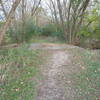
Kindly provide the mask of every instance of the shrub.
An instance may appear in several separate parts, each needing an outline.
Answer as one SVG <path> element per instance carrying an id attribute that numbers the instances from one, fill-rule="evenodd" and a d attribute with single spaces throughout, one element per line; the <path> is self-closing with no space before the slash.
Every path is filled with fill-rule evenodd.
<path id="1" fill-rule="evenodd" d="M 30 18 L 26 20 L 25 23 L 24 30 L 22 30 L 22 25 L 21 21 L 17 21 L 16 24 L 17 25 L 13 27 L 9 27 L 8 31 L 7 32 L 8 35 L 6 36 L 11 37 L 12 42 L 18 42 L 29 41 L 32 37 L 32 36 L 36 35 L 40 35 L 40 31 L 41 29 L 37 26 L 35 25 L 32 19 L 33 18 Z"/>
<path id="2" fill-rule="evenodd" d="M 35 25 L 33 21 L 31 20 L 33 19 L 28 19 L 25 26 L 25 40 L 27 41 L 31 39 L 32 37 L 32 36 L 36 35 L 40 35 L 41 34 L 40 31 L 41 33 L 41 28 Z"/>
<path id="3" fill-rule="evenodd" d="M 86 26 L 86 24 L 81 26 L 80 31 L 79 29 L 78 35 L 80 38 L 80 46 L 91 48 L 100 48 L 100 42 L 99 44 L 100 40 L 100 19 L 96 20 L 98 19 L 91 21 L 91 20 L 87 23 L 92 22 L 89 26 L 88 23 Z"/>
<path id="4" fill-rule="evenodd" d="M 54 25 L 56 24 L 47 24 L 49 25 L 45 25 L 43 28 L 42 26 L 42 30 L 41 34 L 45 36 L 55 36 L 59 37 L 61 35 L 61 31 L 57 29 L 58 28 Z"/>

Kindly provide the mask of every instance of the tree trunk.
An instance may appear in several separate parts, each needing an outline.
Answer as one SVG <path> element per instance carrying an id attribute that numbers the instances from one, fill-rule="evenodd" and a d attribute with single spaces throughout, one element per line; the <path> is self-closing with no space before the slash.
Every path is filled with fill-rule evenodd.
<path id="1" fill-rule="evenodd" d="M 57 16 L 56 8 L 54 3 L 53 0 L 51 0 L 51 1 L 53 8 L 54 11 L 53 12 L 55 19 L 56 24 L 58 25 L 59 23 Z"/>
<path id="2" fill-rule="evenodd" d="M 7 30 L 7 29 L 9 26 L 13 18 L 13 16 L 17 7 L 19 4 L 21 0 L 16 0 L 12 6 L 11 10 L 8 15 L 5 23 L 0 29 L 0 46 L 2 43 L 2 41 Z"/>
<path id="3" fill-rule="evenodd" d="M 1 3 L 2 10 L 5 16 L 5 19 L 7 17 L 7 13 L 4 7 L 2 0 L 0 0 L 0 5 Z"/>
<path id="4" fill-rule="evenodd" d="M 63 34 L 66 40 L 67 40 L 66 28 L 65 28 L 63 15 L 62 8 L 60 0 L 57 0 L 57 4 L 59 12 L 59 16 L 61 21 L 62 30 L 64 34 Z"/>
<path id="5" fill-rule="evenodd" d="M 25 0 L 22 0 L 22 36 L 21 34 L 22 43 L 25 39 Z"/>

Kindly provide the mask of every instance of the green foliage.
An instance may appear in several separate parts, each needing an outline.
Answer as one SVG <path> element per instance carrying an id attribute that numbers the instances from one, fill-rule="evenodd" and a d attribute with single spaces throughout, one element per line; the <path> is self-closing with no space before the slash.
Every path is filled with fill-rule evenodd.
<path id="1" fill-rule="evenodd" d="M 0 27 L 5 23 L 1 21 L 0 21 Z"/>
<path id="2" fill-rule="evenodd" d="M 30 100 L 32 99 L 33 100 L 35 95 L 35 89 L 36 81 L 32 81 L 34 80 L 31 78 L 35 77 L 37 78 L 36 76 L 38 71 L 37 66 L 39 66 L 40 63 L 42 63 L 39 59 L 41 58 L 39 57 L 40 51 L 32 51 L 28 49 L 28 45 L 22 45 L 21 47 L 8 49 L 6 50 L 0 50 L 0 68 L 1 66 L 0 73 L 1 77 L 0 90 L 0 100 Z"/>
<path id="3" fill-rule="evenodd" d="M 35 25 L 33 21 L 31 20 L 33 19 L 29 19 L 29 21 L 28 19 L 25 26 L 25 30 L 24 30 L 26 34 L 25 36 L 25 40 L 29 40 L 33 37 L 31 36 L 37 35 L 37 36 L 41 34 L 41 28 Z"/>
<path id="4" fill-rule="evenodd" d="M 85 26 L 82 26 L 78 34 L 79 36 L 88 37 L 91 35 L 91 32 L 89 28 Z"/>
<path id="5" fill-rule="evenodd" d="M 7 32 L 6 33 L 6 38 L 9 38 L 10 41 L 8 41 L 9 43 L 11 41 L 12 42 L 21 42 L 22 36 L 22 26 L 20 21 L 17 21 L 15 26 L 10 26 Z"/>
<path id="6" fill-rule="evenodd" d="M 57 26 L 54 25 L 56 24 L 47 24 L 49 25 L 44 25 L 46 26 L 42 27 L 41 35 L 48 36 L 57 36 L 57 37 L 61 36 L 61 34 L 60 27 L 58 31 Z"/>
<path id="7" fill-rule="evenodd" d="M 14 42 L 22 42 L 24 38 L 24 41 L 28 42 L 33 39 L 34 39 L 34 37 L 44 36 L 49 37 L 47 36 L 52 37 L 58 37 L 62 38 L 63 37 L 62 34 L 60 27 L 58 30 L 57 27 L 53 24 L 49 24 L 42 27 L 39 27 L 35 25 L 31 18 L 26 20 L 24 29 L 22 32 L 22 27 L 21 22 L 17 22 L 16 27 L 16 31 L 13 30 L 12 27 L 9 27 L 9 31 L 8 29 L 6 37 L 6 42 L 12 43 L 11 42 L 11 41 Z M 24 30 L 24 34 L 23 32 Z"/>
<path id="8" fill-rule="evenodd" d="M 60 25 L 56 25 L 53 23 L 45 25 L 41 27 L 40 27 L 36 25 L 35 26 L 34 20 L 33 18 L 27 17 L 25 20 L 25 24 L 23 29 L 22 26 L 22 20 L 17 20 L 15 24 L 16 24 L 15 26 L 11 27 L 9 27 L 7 34 L 5 37 L 5 42 L 7 43 L 16 42 L 20 43 L 18 42 L 25 42 L 23 41 L 29 42 L 36 36 L 56 37 L 60 39 L 65 40 L 66 38 L 62 31 L 62 27 Z M 92 39 L 90 40 L 94 39 L 96 40 L 98 39 L 99 41 L 100 37 L 100 16 L 99 12 L 97 8 L 98 8 L 98 5 L 94 5 L 91 11 L 91 12 L 88 13 L 88 12 L 85 13 L 82 25 L 80 25 L 80 29 L 77 31 L 76 36 L 76 40 L 79 44 L 83 43 L 81 41 L 87 38 Z M 81 3 L 83 1 L 81 0 L 72 0 L 73 8 L 76 5 Z M 65 22 L 65 27 L 67 27 L 67 22 Z M 67 37 L 69 37 L 69 33 L 67 33 Z M 71 20 L 69 23 L 71 27 Z M 75 28 L 77 27 L 76 25 Z"/>
<path id="9" fill-rule="evenodd" d="M 92 15 L 86 16 L 85 19 L 85 24 L 82 25 L 78 34 L 83 35 L 87 37 L 87 36 L 91 36 L 93 34 L 98 34 L 98 30 L 100 34 L 100 15 L 99 15 L 94 11 L 96 10 L 94 10 Z"/>
<path id="10" fill-rule="evenodd" d="M 35 35 L 40 35 L 40 33 L 41 29 L 37 26 L 35 25 L 32 19 L 33 18 L 28 18 L 25 22 L 24 26 L 24 30 L 22 27 L 22 23 L 19 21 L 17 21 L 16 25 L 13 27 L 9 27 L 9 30 L 7 32 L 8 35 L 7 35 L 10 39 L 11 37 L 12 42 L 19 42 L 28 41 Z"/>

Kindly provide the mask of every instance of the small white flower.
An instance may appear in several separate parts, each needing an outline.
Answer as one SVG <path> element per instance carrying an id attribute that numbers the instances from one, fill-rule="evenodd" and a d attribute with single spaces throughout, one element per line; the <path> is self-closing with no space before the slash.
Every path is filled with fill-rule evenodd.
<path id="1" fill-rule="evenodd" d="M 23 84 L 23 82 L 20 83 Z"/>
<path id="2" fill-rule="evenodd" d="M 19 90 L 19 88 L 15 89 L 16 92 L 20 91 Z"/>

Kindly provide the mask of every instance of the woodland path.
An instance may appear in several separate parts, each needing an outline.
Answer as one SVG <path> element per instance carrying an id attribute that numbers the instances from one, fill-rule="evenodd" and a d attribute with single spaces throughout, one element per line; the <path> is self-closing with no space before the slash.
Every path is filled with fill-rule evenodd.
<path id="1" fill-rule="evenodd" d="M 43 56 L 48 56 L 46 61 L 45 64 L 41 65 L 40 72 L 41 70 L 41 75 L 43 78 L 42 80 L 38 82 L 37 89 L 37 95 L 35 100 L 75 100 L 76 96 L 75 98 L 77 90 L 75 88 L 73 84 L 75 83 L 73 83 L 72 74 L 73 74 L 77 73 L 80 69 L 81 68 L 80 64 L 74 64 L 73 61 L 74 56 L 71 52 L 70 54 L 70 49 L 72 49 L 76 48 L 75 46 L 71 46 L 63 44 L 32 44 L 30 48 L 33 49 L 40 49 L 45 50 L 45 55 Z"/>

